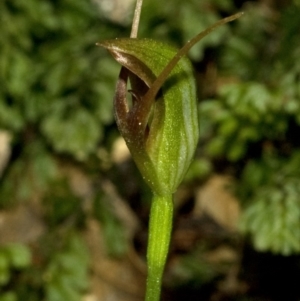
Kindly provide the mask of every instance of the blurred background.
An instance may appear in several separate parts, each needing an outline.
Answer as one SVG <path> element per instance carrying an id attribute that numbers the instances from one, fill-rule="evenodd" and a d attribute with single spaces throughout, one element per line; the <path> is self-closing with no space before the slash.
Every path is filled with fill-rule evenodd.
<path id="1" fill-rule="evenodd" d="M 143 300 L 146 269 L 145 259 L 148 219 L 151 195 L 136 169 L 114 123 L 112 101 L 119 67 L 105 50 L 95 46 L 95 42 L 110 38 L 129 37 L 134 0 L 1 0 L 0 5 L 0 301 L 86 301 Z M 173 237 L 164 279 L 162 300 L 247 301 L 300 300 L 300 67 L 300 0 L 261 0 L 253 1 L 231 0 L 171 0 L 163 3 L 159 0 L 144 0 L 139 36 L 157 39 L 178 47 L 219 19 L 239 11 L 246 12 L 243 17 L 218 29 L 195 46 L 188 54 L 194 66 L 198 90 L 200 138 L 194 161 L 176 195 Z"/>

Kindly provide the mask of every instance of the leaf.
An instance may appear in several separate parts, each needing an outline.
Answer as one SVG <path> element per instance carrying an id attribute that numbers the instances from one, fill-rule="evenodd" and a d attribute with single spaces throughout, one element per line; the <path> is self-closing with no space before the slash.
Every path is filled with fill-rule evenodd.
<path id="1" fill-rule="evenodd" d="M 44 134 L 58 152 L 65 152 L 70 153 L 79 160 L 83 160 L 94 151 L 99 140 L 102 136 L 102 127 L 98 123 L 94 116 L 91 113 L 84 109 L 77 109 L 77 108 L 71 112 L 67 112 L 62 110 L 56 114 L 50 115 L 43 120 L 42 127 L 43 134 Z"/>
<path id="2" fill-rule="evenodd" d="M 9 291 L 8 292 L 2 293 L 0 297 L 0 301 L 17 301 L 17 297 L 15 293 L 16 292 Z"/>
<path id="3" fill-rule="evenodd" d="M 26 246 L 21 244 L 13 243 L 15 244 L 8 245 L 6 250 L 9 256 L 12 266 L 18 269 L 21 269 L 27 267 L 31 264 L 31 253 L 30 249 Z"/>
<path id="4" fill-rule="evenodd" d="M 65 248 L 55 255 L 51 260 L 45 274 L 46 284 L 45 282 L 46 300 L 53 301 L 72 301 L 81 300 L 83 292 L 85 291 L 88 285 L 88 261 L 89 259 L 87 250 L 83 240 L 80 236 L 74 233 L 70 233 Z"/>

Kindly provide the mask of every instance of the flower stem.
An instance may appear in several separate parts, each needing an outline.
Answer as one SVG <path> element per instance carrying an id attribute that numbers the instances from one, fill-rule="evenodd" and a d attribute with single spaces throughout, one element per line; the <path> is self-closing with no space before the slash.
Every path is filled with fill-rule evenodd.
<path id="1" fill-rule="evenodd" d="M 143 2 L 143 0 L 137 0 L 134 15 L 132 25 L 130 37 L 133 38 L 137 38 L 139 24 L 141 11 Z"/>
<path id="2" fill-rule="evenodd" d="M 162 278 L 168 252 L 172 228 L 173 210 L 173 198 L 171 194 L 164 196 L 160 196 L 154 195 L 152 202 L 150 215 L 149 234 L 148 248 L 147 252 L 148 272 L 146 290 L 146 301 L 158 301 L 160 297 Z"/>

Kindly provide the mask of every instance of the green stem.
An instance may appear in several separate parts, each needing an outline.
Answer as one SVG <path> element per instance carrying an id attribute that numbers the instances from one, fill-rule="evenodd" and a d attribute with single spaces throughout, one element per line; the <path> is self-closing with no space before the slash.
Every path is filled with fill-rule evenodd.
<path id="1" fill-rule="evenodd" d="M 148 271 L 145 301 L 159 301 L 160 297 L 162 278 L 168 252 L 172 228 L 173 210 L 173 198 L 171 194 L 164 196 L 160 196 L 154 195 L 153 197 L 150 216 L 149 233 L 148 247 L 147 254 Z"/>

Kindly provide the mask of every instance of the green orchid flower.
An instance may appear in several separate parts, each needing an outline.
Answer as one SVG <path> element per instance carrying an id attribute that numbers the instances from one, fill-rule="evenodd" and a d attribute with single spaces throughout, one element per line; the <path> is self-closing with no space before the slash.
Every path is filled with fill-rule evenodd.
<path id="1" fill-rule="evenodd" d="M 151 207 L 149 231 L 149 239 L 147 255 L 148 271 L 146 294 L 146 301 L 155 301 L 159 300 L 163 272 L 167 256 L 172 228 L 173 208 L 173 194 L 181 182 L 193 158 L 199 137 L 196 90 L 192 67 L 186 55 L 191 47 L 216 28 L 241 16 L 240 13 L 224 19 L 218 22 L 192 39 L 179 51 L 164 43 L 148 39 L 142 39 L 132 38 L 136 36 L 137 28 L 133 28 L 131 38 L 122 38 L 104 41 L 97 44 L 108 50 L 117 62 L 122 65 L 116 88 L 114 103 L 115 117 L 120 132 L 123 137 L 142 176 L 153 192 L 153 199 Z"/>

